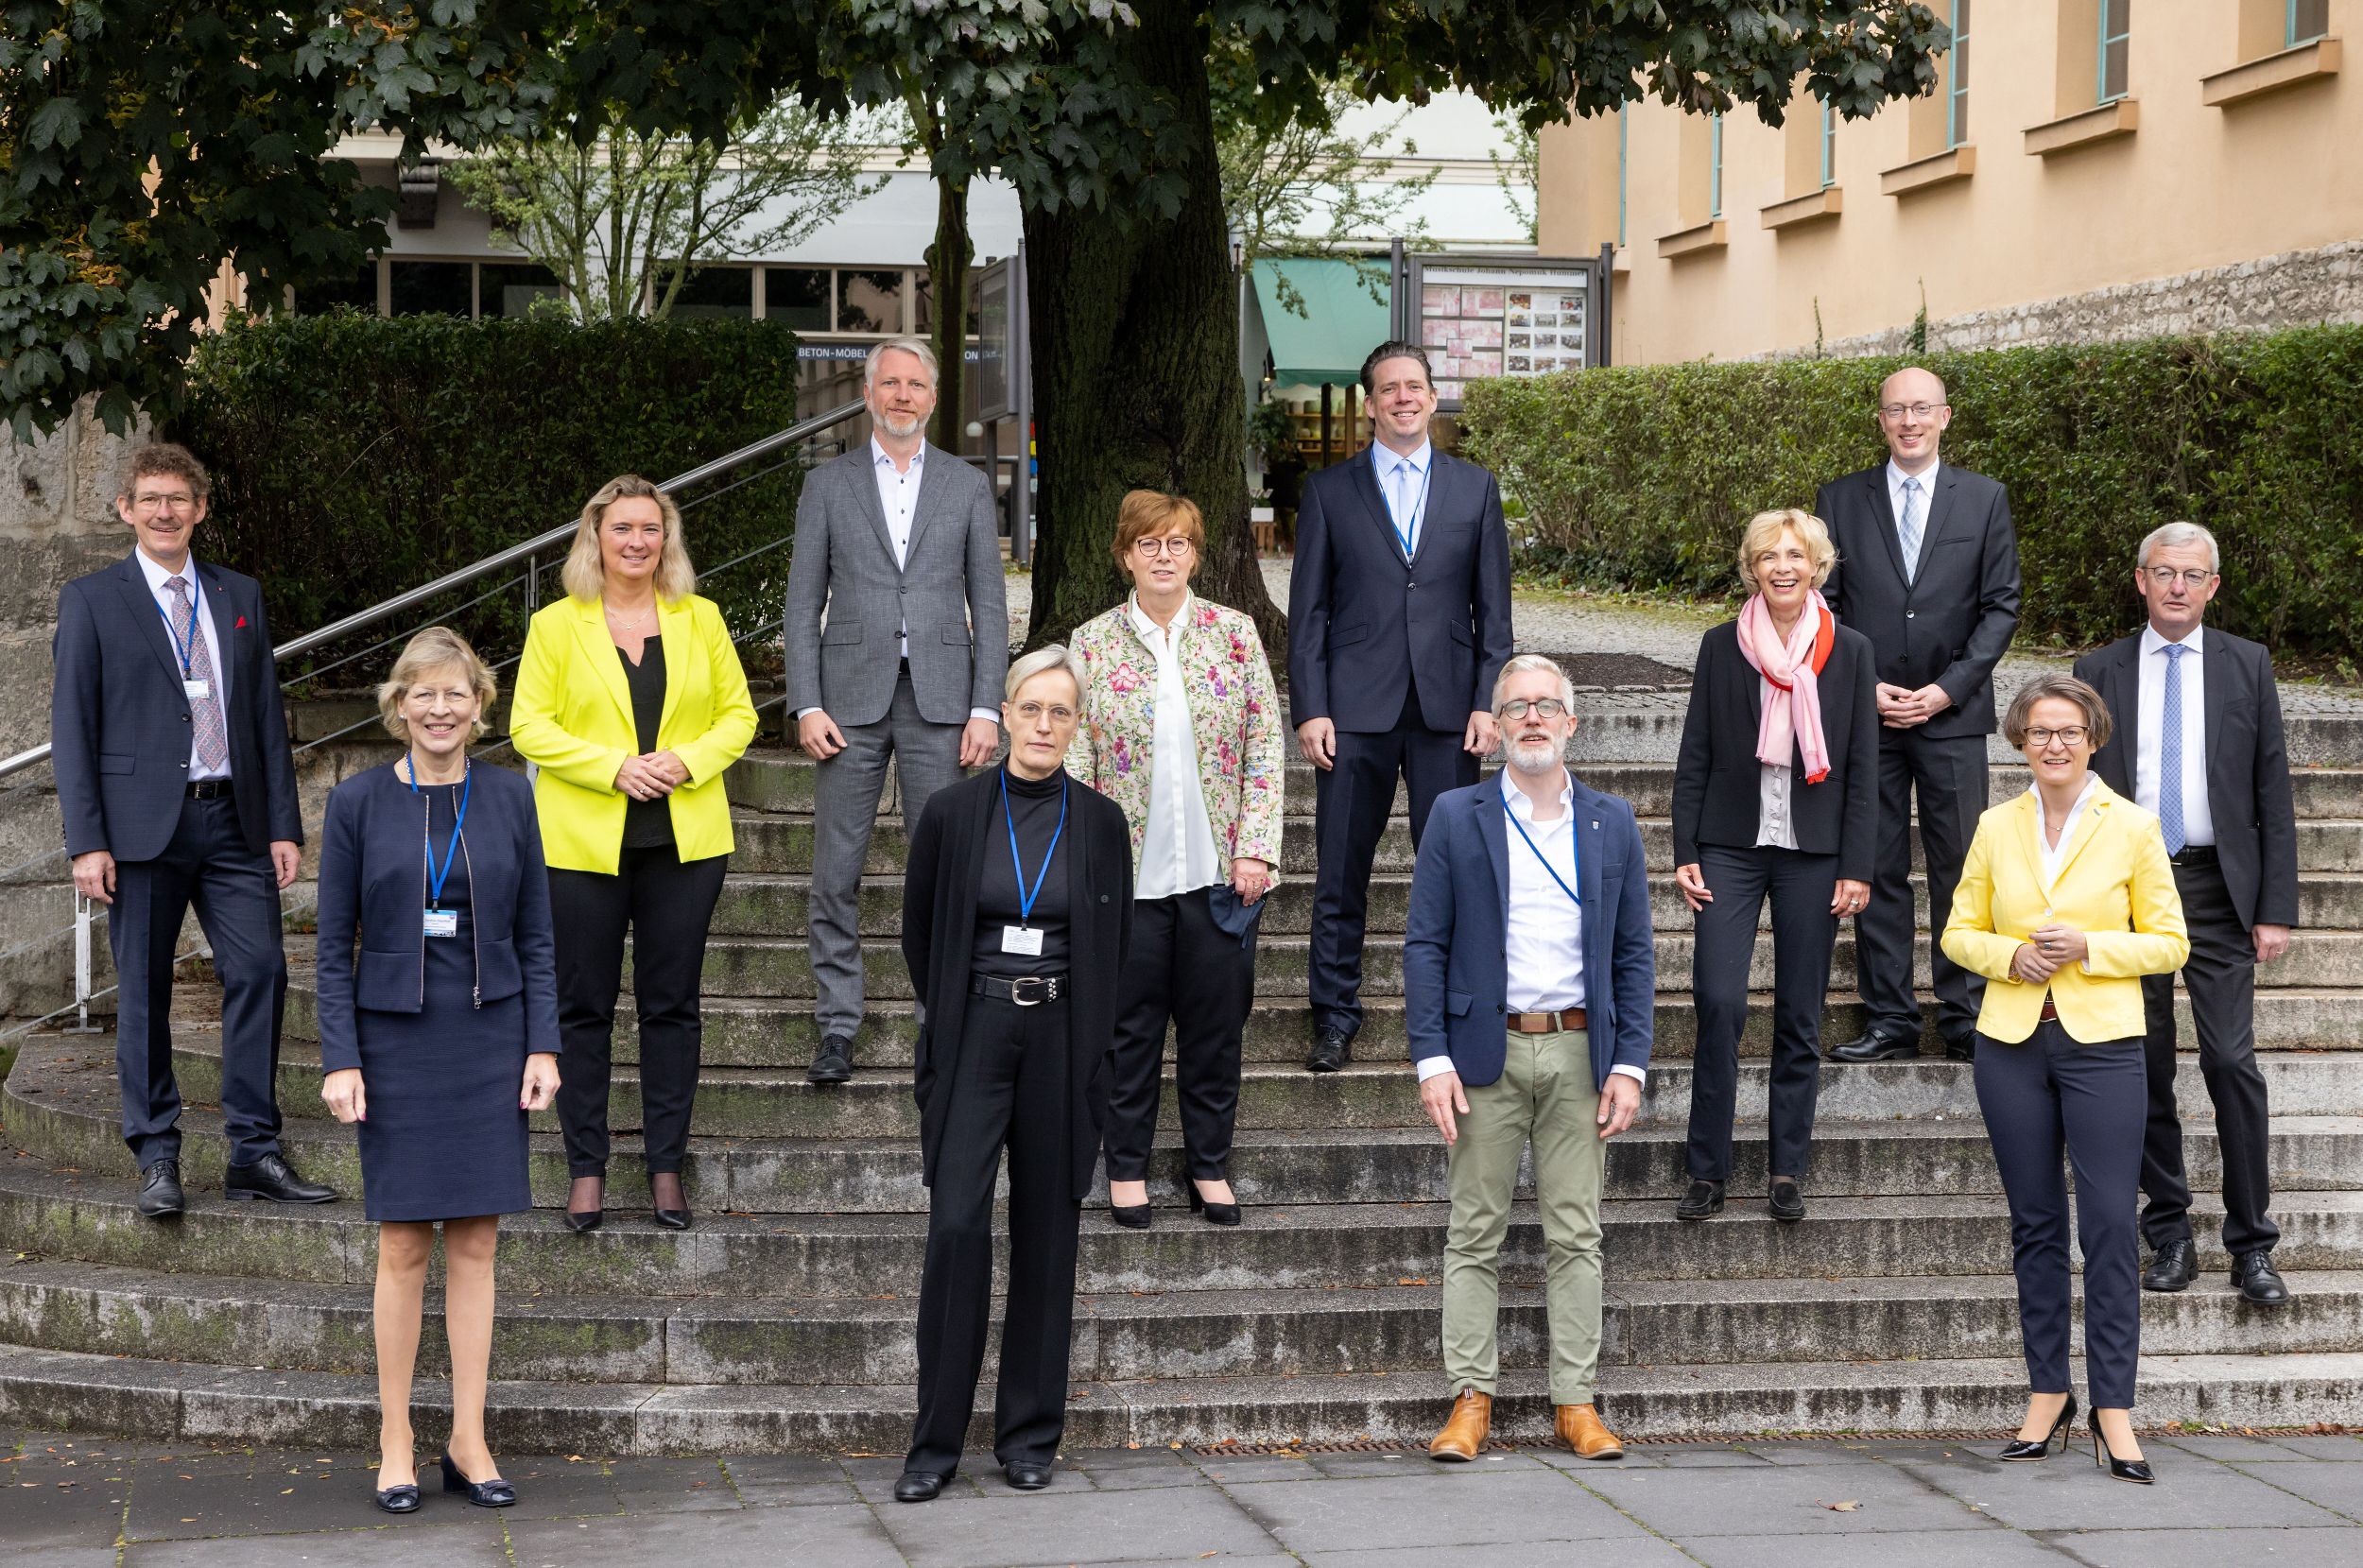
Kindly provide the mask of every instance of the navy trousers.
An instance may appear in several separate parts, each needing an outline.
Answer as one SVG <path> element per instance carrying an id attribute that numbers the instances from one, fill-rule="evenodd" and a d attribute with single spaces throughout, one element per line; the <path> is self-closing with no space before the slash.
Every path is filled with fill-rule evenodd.
<path id="1" fill-rule="evenodd" d="M 2074 1172 L 2076 1232 L 2083 1259 L 2085 1350 L 2089 1403 L 2095 1408 L 2130 1408 L 2133 1405 L 2140 1330 L 2136 1203 L 2147 1108 L 2145 1049 L 2140 1037 L 2089 1044 L 2076 1042 L 2057 1022 L 2045 1022 L 2024 1042 L 2002 1042 L 1980 1034 L 1975 1050 L 1975 1083 L 2010 1208 L 2015 1277 L 2030 1390 L 2044 1393 L 2070 1392 L 2071 1279 L 2069 1262 L 2070 1199 L 2061 1162 L 2062 1148 Z"/>
<path id="2" fill-rule="evenodd" d="M 232 1163 L 250 1164 L 279 1151 L 280 1115 L 275 1097 L 275 1077 L 287 982 L 278 887 L 269 858 L 248 848 L 232 799 L 184 800 L 175 831 L 163 854 L 151 860 L 117 862 L 114 902 L 108 913 L 109 939 L 118 977 L 117 1056 L 123 1137 L 139 1165 L 180 1156 L 178 1122 L 181 1102 L 172 1069 L 170 1019 L 176 946 L 185 916 L 194 905 L 222 987 L 221 1101 Z"/>
<path id="3" fill-rule="evenodd" d="M 1869 905 L 1855 919 L 1858 988 L 1869 1015 L 1869 1033 L 1887 1040 L 1918 1040 L 1923 1019 L 1913 984 L 1918 921 L 1909 872 L 1914 807 L 1927 874 L 1933 927 L 1940 934 L 1977 820 L 1989 802 L 1986 737 L 1979 735 L 1935 737 L 1916 728 L 1881 731 L 1877 872 L 1871 879 Z M 1932 943 L 1931 971 L 1940 1037 L 1948 1042 L 1968 1039 L 1974 1032 L 1984 981 L 1954 962 L 1938 943 Z"/>

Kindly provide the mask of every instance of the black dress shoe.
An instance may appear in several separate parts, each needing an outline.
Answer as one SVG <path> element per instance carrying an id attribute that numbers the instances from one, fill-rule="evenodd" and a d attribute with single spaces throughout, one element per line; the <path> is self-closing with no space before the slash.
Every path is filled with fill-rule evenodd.
<path id="1" fill-rule="evenodd" d="M 2272 1266 L 2268 1251 L 2257 1250 L 2240 1254 L 2234 1261 L 2230 1278 L 2246 1301 L 2257 1305 L 2279 1306 L 2287 1304 L 2290 1295 L 2282 1278 Z"/>
<path id="2" fill-rule="evenodd" d="M 330 1186 L 304 1180 L 281 1153 L 272 1153 L 249 1165 L 229 1164 L 225 1178 L 225 1196 L 232 1200 L 262 1200 L 296 1204 L 315 1204 L 335 1201 L 338 1195 Z"/>
<path id="3" fill-rule="evenodd" d="M 1116 1225 L 1127 1229 L 1144 1231 L 1150 1228 L 1152 1221 L 1152 1207 L 1146 1203 L 1138 1205 L 1117 1205 L 1111 1203 L 1109 1211 L 1110 1216 Z"/>
<path id="4" fill-rule="evenodd" d="M 1830 1060 L 1842 1062 L 1862 1063 L 1894 1060 L 1916 1060 L 1921 1054 L 1918 1041 L 1912 1038 L 1881 1036 L 1875 1033 L 1833 1048 L 1829 1053 Z"/>
<path id="5" fill-rule="evenodd" d="M 1236 1203 L 1218 1203 L 1206 1199 L 1199 1190 L 1196 1181 L 1185 1174 L 1181 1180 L 1191 1212 L 1200 1215 L 1207 1223 L 1217 1226 L 1235 1227 L 1241 1224 L 1241 1210 Z"/>
<path id="6" fill-rule="evenodd" d="M 2147 1461 L 2120 1459 L 2110 1449 L 2096 1422 L 2090 1427 L 2096 1467 L 2104 1468 L 2113 1479 L 2137 1484 L 2148 1485 L 2154 1483 L 2154 1477 Z"/>
<path id="7" fill-rule="evenodd" d="M 685 1231 L 692 1226 L 692 1214 L 686 1206 L 685 1194 L 678 1175 L 674 1175 L 674 1186 L 680 1194 L 680 1206 L 669 1207 L 663 1204 L 656 1196 L 658 1188 L 657 1176 L 664 1173 L 652 1173 L 650 1179 L 650 1195 L 653 1216 L 659 1227 L 678 1231 Z"/>
<path id="8" fill-rule="evenodd" d="M 421 1506 L 421 1491 L 417 1484 L 411 1483 L 374 1490 L 374 1502 L 377 1508 L 390 1514 L 405 1514 L 417 1511 Z"/>
<path id="9" fill-rule="evenodd" d="M 517 1502 L 517 1492 L 510 1483 L 497 1475 L 481 1483 L 467 1479 L 446 1453 L 440 1460 L 444 1492 L 464 1492 L 472 1506 L 491 1508 L 509 1508 Z"/>
<path id="10" fill-rule="evenodd" d="M 585 1233 L 601 1228 L 604 1218 L 604 1210 L 578 1211 L 570 1209 L 563 1211 L 565 1223 L 569 1230 L 578 1233 Z"/>
<path id="11" fill-rule="evenodd" d="M 1317 1033 L 1316 1042 L 1306 1060 L 1307 1069 L 1316 1073 L 1332 1073 L 1340 1070 L 1351 1059 L 1352 1037 L 1347 1031 L 1333 1027 L 1322 1027 Z"/>
<path id="12" fill-rule="evenodd" d="M 691 1211 L 686 1209 L 656 1208 L 652 1210 L 654 1221 L 661 1227 L 676 1231 L 686 1231 L 692 1227 L 693 1217 Z"/>
<path id="13" fill-rule="evenodd" d="M 1768 1205 L 1770 1217 L 1776 1221 L 1789 1223 L 1802 1221 L 1807 1210 L 1799 1185 L 1795 1180 L 1778 1180 L 1771 1183 L 1768 1194 Z"/>
<path id="14" fill-rule="evenodd" d="M 178 1160 L 167 1158 L 152 1162 L 142 1168 L 142 1184 L 136 1199 L 137 1211 L 146 1217 L 158 1219 L 181 1215 L 185 1208 Z"/>
<path id="15" fill-rule="evenodd" d="M 1725 1185 L 1724 1181 L 1694 1179 L 1682 1199 L 1678 1204 L 1675 1212 L 1677 1219 L 1686 1221 L 1701 1221 L 1720 1212 L 1724 1205 Z"/>
<path id="16" fill-rule="evenodd" d="M 831 1035 L 824 1038 L 806 1072 L 807 1082 L 819 1085 L 840 1084 L 849 1080 L 854 1074 L 850 1059 L 853 1042 L 848 1036 Z"/>
<path id="17" fill-rule="evenodd" d="M 900 1503 L 923 1503 L 938 1498 L 948 1478 L 932 1473 L 906 1471 L 898 1477 L 893 1489 L 893 1499 Z"/>
<path id="18" fill-rule="evenodd" d="M 2071 1392 L 2049 1432 L 2038 1440 L 2014 1439 L 1998 1452 L 1996 1458 L 2008 1462 L 2024 1462 L 2038 1461 L 2047 1458 L 2055 1439 L 2061 1453 L 2065 1451 L 2073 1420 L 2077 1413 L 2076 1402 Z"/>
<path id="19" fill-rule="evenodd" d="M 1974 1062 L 1975 1044 L 1975 1034 L 1949 1039 L 1945 1043 L 1944 1052 L 1946 1060 L 1958 1062 Z"/>
<path id="20" fill-rule="evenodd" d="M 2184 1239 L 2167 1243 L 2158 1249 L 2141 1278 L 2141 1287 L 2147 1291 L 2172 1293 L 2183 1291 L 2194 1282 L 2196 1271 L 2195 1249 L 2192 1240 Z"/>
<path id="21" fill-rule="evenodd" d="M 1004 1465 L 1005 1477 L 1012 1490 L 1044 1490 L 1051 1484 L 1053 1465 L 1046 1461 L 1011 1460 Z"/>

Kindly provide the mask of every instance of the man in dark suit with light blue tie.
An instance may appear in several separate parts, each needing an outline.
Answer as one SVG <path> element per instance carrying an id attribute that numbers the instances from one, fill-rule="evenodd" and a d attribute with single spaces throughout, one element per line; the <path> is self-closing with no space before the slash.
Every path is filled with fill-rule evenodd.
<path id="1" fill-rule="evenodd" d="M 1289 701 L 1302 752 L 1317 767 L 1317 879 L 1310 941 L 1309 986 L 1316 1042 L 1306 1065 L 1318 1073 L 1343 1067 L 1363 1017 L 1359 993 L 1370 873 L 1401 777 L 1408 784 L 1411 835 L 1416 847 L 1438 795 L 1471 784 L 1498 738 L 1490 709 L 1493 681 L 1511 653 L 1509 546 L 1497 483 L 1488 471 L 1435 450 L 1428 437 L 1437 399 L 1425 352 L 1416 344 L 1391 340 L 1371 351 L 1360 373 L 1376 438 L 1367 453 L 1319 471 L 1306 481 L 1300 508 L 1289 602 Z"/>
<path id="2" fill-rule="evenodd" d="M 158 1219 L 181 1213 L 180 1096 L 172 1071 L 170 1015 L 176 948 L 184 916 L 194 905 L 222 985 L 221 1104 L 231 1158 L 224 1187 L 229 1198 L 307 1203 L 333 1200 L 334 1190 L 303 1180 L 281 1153 L 274 1082 L 286 982 L 279 892 L 295 879 L 302 838 L 288 737 L 258 584 L 250 577 L 193 559 L 191 540 L 208 511 L 209 476 L 185 448 L 160 442 L 136 451 L 115 509 L 138 541 L 125 561 L 69 582 L 60 592 L 54 649 L 52 752 L 58 796 L 77 891 L 109 907 L 109 936 L 118 979 L 117 1048 L 123 1136 L 142 1172 L 138 1212 Z"/>

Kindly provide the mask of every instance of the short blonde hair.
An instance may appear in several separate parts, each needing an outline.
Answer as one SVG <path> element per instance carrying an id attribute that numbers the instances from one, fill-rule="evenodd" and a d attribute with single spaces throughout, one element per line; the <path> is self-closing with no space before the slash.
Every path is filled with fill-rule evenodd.
<path id="1" fill-rule="evenodd" d="M 2094 686 L 2067 673 L 2038 674 L 2023 684 L 2009 704 L 2000 725 L 2007 742 L 2015 749 L 2025 749 L 2030 709 L 2038 702 L 2053 698 L 2074 703 L 2082 711 L 2089 742 L 2096 750 L 2107 744 L 2112 732 L 2112 720 L 2104 699 Z"/>
<path id="2" fill-rule="evenodd" d="M 1541 653 L 1517 654 L 1505 663 L 1493 685 L 1491 711 L 1496 715 L 1500 711 L 1508 683 L 1516 675 L 1531 672 L 1544 672 L 1555 678 L 1562 705 L 1572 714 L 1575 706 L 1573 684 L 1564 671 L 1556 662 Z"/>
<path id="3" fill-rule="evenodd" d="M 1751 594 L 1762 592 L 1756 574 L 1755 558 L 1775 543 L 1782 530 L 1794 529 L 1803 544 L 1813 566 L 1812 587 L 1821 588 L 1836 564 L 1837 552 L 1825 524 L 1817 516 L 1802 508 L 1769 509 L 1755 514 L 1745 526 L 1738 549 L 1738 566 L 1742 583 Z"/>
<path id="4" fill-rule="evenodd" d="M 470 739 L 479 739 L 490 730 L 490 714 L 498 697 L 497 678 L 464 637 L 448 627 L 431 626 L 415 634 L 398 656 L 388 679 L 377 689 L 377 703 L 383 724 L 391 736 L 406 745 L 410 738 L 402 706 L 411 690 L 431 674 L 457 667 L 475 694 L 479 707 Z"/>
<path id="5" fill-rule="evenodd" d="M 922 337 L 905 336 L 888 339 L 872 346 L 865 356 L 863 383 L 865 390 L 874 384 L 879 366 L 885 354 L 890 352 L 902 352 L 919 359 L 924 370 L 931 388 L 940 382 L 940 367 L 937 354 L 931 343 Z"/>
<path id="6" fill-rule="evenodd" d="M 635 474 L 623 474 L 610 480 L 590 497 L 579 515 L 578 531 L 561 572 L 561 582 L 570 596 L 590 602 L 601 598 L 604 586 L 604 567 L 599 534 L 608 508 L 620 498 L 648 498 L 658 503 L 665 534 L 655 577 L 655 592 L 662 600 L 673 604 L 694 593 L 697 577 L 684 544 L 681 511 L 670 495 L 653 482 Z"/>
<path id="7" fill-rule="evenodd" d="M 1064 670 L 1073 681 L 1079 706 L 1085 688 L 1081 663 L 1068 646 L 1058 644 L 1051 644 L 1033 650 L 1011 662 L 1005 680 L 1005 700 L 1013 701 L 1019 689 L 1034 676 L 1052 670 Z"/>
<path id="8" fill-rule="evenodd" d="M 1188 575 L 1194 577 L 1206 544 L 1201 509 L 1186 497 L 1144 489 L 1129 491 L 1121 502 L 1112 553 L 1121 567 L 1140 539 L 1178 529 L 1193 545 Z"/>

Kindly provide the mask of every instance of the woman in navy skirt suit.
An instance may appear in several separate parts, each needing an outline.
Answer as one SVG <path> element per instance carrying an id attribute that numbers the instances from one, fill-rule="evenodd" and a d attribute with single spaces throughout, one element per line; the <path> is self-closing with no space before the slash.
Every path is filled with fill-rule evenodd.
<path id="1" fill-rule="evenodd" d="M 380 1224 L 374 1321 L 382 1413 L 377 1507 L 406 1513 L 420 1506 L 408 1405 L 436 1224 L 443 1227 L 453 1407 L 452 1433 L 440 1464 L 443 1487 L 482 1507 L 508 1507 L 516 1499 L 491 1455 L 484 1429 L 498 1215 L 528 1210 L 527 1112 L 549 1106 L 559 1083 L 555 970 L 547 882 L 530 785 L 516 772 L 473 766 L 466 753 L 497 693 L 493 677 L 462 637 L 438 626 L 412 638 L 379 693 L 381 715 L 406 755 L 341 783 L 328 799 L 319 869 L 318 980 L 324 1098 L 338 1119 L 357 1126 L 367 1216 Z"/>

